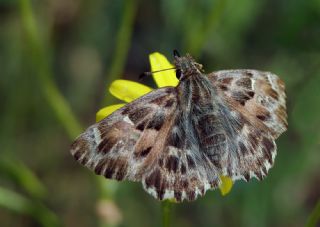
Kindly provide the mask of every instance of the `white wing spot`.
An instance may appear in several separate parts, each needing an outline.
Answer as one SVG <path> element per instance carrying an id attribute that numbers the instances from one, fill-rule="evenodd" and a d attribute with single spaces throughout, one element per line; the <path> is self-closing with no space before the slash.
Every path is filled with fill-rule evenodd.
<path id="1" fill-rule="evenodd" d="M 130 119 L 128 116 L 126 116 L 123 118 L 123 122 L 124 121 L 132 125 L 134 125 L 134 124 Z"/>
<path id="2" fill-rule="evenodd" d="M 100 134 L 101 134 L 99 130 L 95 127 L 93 128 L 93 132 L 96 144 L 100 144 L 101 140 L 101 138 Z"/>

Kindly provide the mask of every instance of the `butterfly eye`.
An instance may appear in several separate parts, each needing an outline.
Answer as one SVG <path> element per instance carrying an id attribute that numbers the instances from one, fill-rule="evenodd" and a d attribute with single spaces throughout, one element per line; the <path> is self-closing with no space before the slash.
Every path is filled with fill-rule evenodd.
<path id="1" fill-rule="evenodd" d="M 176 50 L 174 50 L 173 53 L 174 57 L 180 57 L 180 55 L 178 51 Z"/>
<path id="2" fill-rule="evenodd" d="M 176 78 L 179 79 L 181 78 L 182 74 L 182 73 L 181 69 L 176 69 Z"/>

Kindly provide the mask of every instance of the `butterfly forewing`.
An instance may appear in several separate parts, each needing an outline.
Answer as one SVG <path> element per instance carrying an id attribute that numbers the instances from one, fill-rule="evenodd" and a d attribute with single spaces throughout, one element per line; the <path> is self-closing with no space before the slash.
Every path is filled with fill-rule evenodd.
<path id="1" fill-rule="evenodd" d="M 164 128 L 166 124 L 166 119 L 174 112 L 176 101 L 176 97 L 174 92 L 175 88 L 162 88 L 152 92 L 116 111 L 106 118 L 90 127 L 76 139 L 72 146 L 72 154 L 79 162 L 93 170 L 98 174 L 103 175 L 108 178 L 113 178 L 118 180 L 127 179 L 137 181 L 141 180 L 143 174 L 141 170 L 147 167 L 157 156 L 157 152 L 154 147 L 156 140 L 159 140 L 159 134 Z"/>
<path id="2" fill-rule="evenodd" d="M 183 125 L 181 109 L 178 105 L 176 88 L 164 88 L 156 90 L 118 110 L 103 120 L 88 128 L 84 133 L 79 136 L 73 144 L 71 152 L 76 159 L 82 164 L 93 170 L 97 174 L 104 175 L 105 177 L 119 180 L 128 179 L 134 181 L 142 181 L 145 190 L 158 199 L 175 199 L 180 202 L 184 199 L 193 200 L 199 195 L 203 195 L 207 189 L 217 186 L 219 180 L 217 174 L 211 174 L 211 180 L 207 179 L 206 165 L 201 164 L 204 160 L 195 158 L 195 152 L 192 148 L 192 143 L 186 139 L 187 132 Z"/>

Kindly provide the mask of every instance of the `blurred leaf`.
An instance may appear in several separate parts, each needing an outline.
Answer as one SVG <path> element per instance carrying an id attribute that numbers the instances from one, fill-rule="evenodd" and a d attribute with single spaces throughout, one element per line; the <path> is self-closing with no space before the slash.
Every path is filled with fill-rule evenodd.
<path id="1" fill-rule="evenodd" d="M 244 53 L 243 50 L 245 46 L 245 40 L 248 33 L 253 26 L 256 22 L 257 18 L 261 13 L 264 8 L 265 1 L 261 1 L 243 0 L 240 1 L 236 0 L 228 0 L 225 4 L 225 8 L 223 13 L 220 19 L 221 23 L 218 24 L 217 29 L 212 31 L 210 39 L 206 42 L 205 49 L 208 53 L 210 50 L 213 54 L 219 61 L 226 62 L 225 64 L 230 65 L 237 63 L 246 62 L 246 57 L 243 56 Z"/>
<path id="2" fill-rule="evenodd" d="M 53 79 L 53 75 L 51 71 L 51 66 L 49 62 L 49 56 L 47 56 L 46 48 L 41 36 L 38 30 L 37 24 L 32 8 L 31 2 L 28 0 L 20 0 L 20 10 L 22 25 L 26 33 L 26 41 L 28 46 L 30 50 L 30 54 L 31 62 L 36 70 L 37 77 L 41 83 L 41 88 L 43 93 L 49 104 L 60 121 L 61 125 L 63 125 L 70 138 L 73 138 L 81 132 L 82 128 L 80 124 L 73 113 L 71 108 L 68 103 L 58 89 Z"/>
<path id="3" fill-rule="evenodd" d="M 308 219 L 308 223 L 307 221 L 306 227 L 314 227 L 318 226 L 319 223 L 320 225 L 320 201 L 319 199 L 313 210 Z"/>
<path id="4" fill-rule="evenodd" d="M 299 96 L 296 97 L 295 105 L 293 107 L 292 116 L 293 122 L 297 128 L 303 132 L 318 131 L 319 133 L 320 121 L 320 104 L 319 106 L 320 100 L 320 71 L 312 76 L 309 81 L 304 82 L 302 90 L 298 91 Z"/>
<path id="5" fill-rule="evenodd" d="M 19 187 L 29 193 L 31 196 L 39 199 L 44 197 L 46 193 L 46 189 L 43 185 L 31 170 L 21 162 L 17 160 L 2 160 L 4 159 L 0 160 L 0 173 L 6 175 L 7 178 L 14 181 L 19 185 Z"/>
<path id="6" fill-rule="evenodd" d="M 54 213 L 41 204 L 28 199 L 23 196 L 4 188 L 0 187 L 0 206 L 1 206 L 17 213 L 30 215 L 43 226 L 60 226 L 59 223 L 58 219 Z"/>
<path id="7" fill-rule="evenodd" d="M 24 197 L 16 193 L 0 187 L 0 205 L 6 208 L 19 213 L 28 213 L 30 208 L 30 201 Z"/>
<path id="8" fill-rule="evenodd" d="M 127 1 L 123 1 L 123 6 L 124 8 L 122 12 L 122 20 L 120 25 L 116 36 L 116 40 L 114 52 L 114 56 L 113 56 L 109 72 L 107 73 L 107 77 L 106 84 L 109 86 L 110 83 L 118 78 L 122 77 L 122 75 L 127 55 L 129 50 L 132 33 L 133 29 L 133 25 L 139 0 L 129 0 Z M 114 98 L 111 96 L 106 96 L 103 104 L 109 104 Z"/>
<path id="9" fill-rule="evenodd" d="M 226 0 L 216 0 L 208 4 L 208 2 L 204 2 L 202 10 L 200 5 L 196 4 L 190 4 L 188 8 L 188 17 L 185 18 L 186 22 L 184 24 L 185 26 L 184 49 L 193 54 L 193 56 L 198 57 L 201 52 L 203 47 L 204 47 L 210 33 L 216 31 L 216 26 L 221 18 L 221 16 L 224 12 L 228 1 Z M 192 24 L 192 26 L 189 25 Z"/>

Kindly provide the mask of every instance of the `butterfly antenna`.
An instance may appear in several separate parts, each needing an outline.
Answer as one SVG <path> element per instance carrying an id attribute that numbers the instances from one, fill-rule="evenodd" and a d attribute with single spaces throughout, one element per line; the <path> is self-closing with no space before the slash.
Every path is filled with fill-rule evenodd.
<path id="1" fill-rule="evenodd" d="M 163 72 L 164 71 L 177 69 L 174 67 L 173 68 L 169 68 L 155 71 L 149 72 L 144 72 L 139 75 L 139 79 L 141 79 L 147 76 L 150 76 L 154 73 Z"/>

